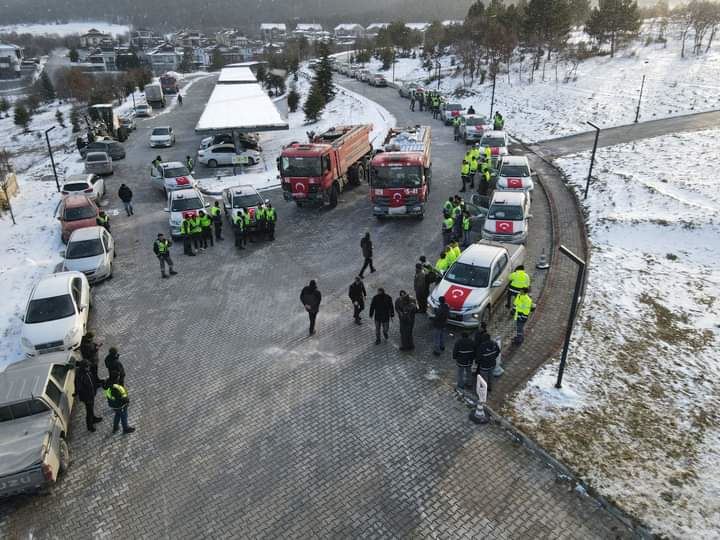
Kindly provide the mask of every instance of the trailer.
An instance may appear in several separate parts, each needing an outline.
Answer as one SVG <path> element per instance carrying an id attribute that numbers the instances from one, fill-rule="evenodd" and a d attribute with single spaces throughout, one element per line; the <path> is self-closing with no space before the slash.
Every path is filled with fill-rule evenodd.
<path id="1" fill-rule="evenodd" d="M 162 87 L 160 83 L 153 83 L 147 84 L 144 88 L 146 102 L 154 108 L 159 107 L 161 108 L 165 106 L 165 99 Z"/>
<path id="2" fill-rule="evenodd" d="M 373 215 L 380 219 L 389 216 L 397 216 L 410 215 L 422 219 L 430 192 L 431 176 L 431 129 L 428 125 L 390 129 L 381 149 L 374 154 L 370 164 L 370 194 Z"/>
<path id="3" fill-rule="evenodd" d="M 294 142 L 284 147 L 278 160 L 278 169 L 281 176 L 284 199 L 288 201 L 294 201 L 300 206 L 307 204 L 318 204 L 333 207 L 337 205 L 339 194 L 351 185 L 358 185 L 367 178 L 367 168 L 372 149 L 369 137 L 373 125 L 349 125 L 334 127 L 321 134 L 308 133 L 309 143 Z"/>
<path id="4" fill-rule="evenodd" d="M 90 119 L 88 125 L 94 137 L 111 137 L 123 142 L 127 139 L 129 133 L 127 128 L 123 126 L 115 112 L 112 104 L 99 104 L 88 107 L 88 112 Z"/>

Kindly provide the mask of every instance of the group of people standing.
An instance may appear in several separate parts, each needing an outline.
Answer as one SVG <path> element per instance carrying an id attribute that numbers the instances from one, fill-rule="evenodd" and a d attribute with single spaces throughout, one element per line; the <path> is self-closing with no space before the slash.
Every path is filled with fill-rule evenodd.
<path id="1" fill-rule="evenodd" d="M 419 107 L 419 111 L 422 112 L 426 109 L 432 113 L 434 119 L 438 118 L 440 113 L 440 109 L 445 100 L 445 98 L 437 91 L 417 89 L 410 91 L 410 110 L 415 111 L 416 102 Z"/>
<path id="2" fill-rule="evenodd" d="M 493 170 L 491 147 L 486 147 L 483 153 L 478 142 L 476 144 L 468 149 L 463 158 L 461 166 L 461 179 L 462 185 L 461 192 L 465 192 L 467 188 L 474 189 L 476 175 L 478 178 L 478 186 L 477 190 L 480 195 L 487 196 L 491 191 L 494 168 Z"/>

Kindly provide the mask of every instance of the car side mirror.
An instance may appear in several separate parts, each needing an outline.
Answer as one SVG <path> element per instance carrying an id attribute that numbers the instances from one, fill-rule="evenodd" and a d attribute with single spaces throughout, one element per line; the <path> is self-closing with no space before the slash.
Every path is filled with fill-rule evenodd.
<path id="1" fill-rule="evenodd" d="M 59 255 L 61 258 L 65 258 L 66 252 L 65 250 L 61 250 L 60 252 L 59 250 Z"/>
<path id="2" fill-rule="evenodd" d="M 169 212 L 169 208 L 164 208 L 163 211 L 165 212 Z"/>
<path id="3" fill-rule="evenodd" d="M 530 213 L 527 217 L 527 219 L 532 219 L 533 217 L 532 213 L 531 215 Z"/>
<path id="4" fill-rule="evenodd" d="M 502 282 L 499 278 L 498 280 L 495 280 L 492 284 L 492 288 L 497 288 L 502 286 Z"/>

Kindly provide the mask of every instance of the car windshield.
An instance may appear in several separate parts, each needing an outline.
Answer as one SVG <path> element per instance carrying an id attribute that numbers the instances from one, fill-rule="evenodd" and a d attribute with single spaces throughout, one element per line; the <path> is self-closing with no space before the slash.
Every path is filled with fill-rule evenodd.
<path id="1" fill-rule="evenodd" d="M 25 319 L 25 323 L 29 324 L 40 323 L 69 317 L 75 314 L 74 304 L 70 295 L 66 295 L 37 299 L 30 301 Z"/>
<path id="2" fill-rule="evenodd" d="M 411 188 L 416 188 L 422 186 L 422 174 L 419 167 L 404 167 L 400 166 L 394 167 L 378 167 L 374 168 L 374 172 L 372 185 L 376 188 L 398 188 L 402 187 Z"/>
<path id="3" fill-rule="evenodd" d="M 159 128 L 154 128 L 152 134 L 154 136 L 160 136 L 167 135 L 170 133 L 170 129 L 166 127 L 161 127 Z"/>
<path id="4" fill-rule="evenodd" d="M 82 206 L 78 207 L 65 208 L 63 218 L 66 221 L 71 221 L 89 219 L 96 217 L 96 212 L 94 208 L 90 206 Z"/>
<path id="5" fill-rule="evenodd" d="M 505 138 L 489 137 L 482 139 L 481 146 L 488 146 L 492 148 L 502 147 L 506 146 L 506 143 L 504 139 Z"/>
<path id="6" fill-rule="evenodd" d="M 105 154 L 99 153 L 92 153 L 87 155 L 86 161 L 89 162 L 105 162 L 107 161 L 107 157 Z"/>
<path id="7" fill-rule="evenodd" d="M 237 209 L 242 208 L 247 208 L 255 206 L 258 206 L 260 202 L 257 195 L 233 195 L 233 208 Z"/>
<path id="8" fill-rule="evenodd" d="M 483 117 L 468 117 L 470 118 L 466 118 L 466 124 L 471 126 L 482 125 L 486 124 L 487 122 L 485 118 Z"/>
<path id="9" fill-rule="evenodd" d="M 171 211 L 175 212 L 179 212 L 189 210 L 198 210 L 203 208 L 203 205 L 200 199 L 196 197 L 190 197 L 192 198 L 173 199 L 171 207 Z"/>
<path id="10" fill-rule="evenodd" d="M 99 238 L 86 240 L 70 242 L 67 246 L 65 258 L 68 259 L 78 259 L 100 255 L 104 252 L 102 243 Z"/>
<path id="11" fill-rule="evenodd" d="M 530 173 L 528 167 L 524 165 L 506 165 L 501 168 L 500 176 L 505 177 L 526 177 L 530 176 Z"/>
<path id="12" fill-rule="evenodd" d="M 189 175 L 190 173 L 186 167 L 183 166 L 179 167 L 164 167 L 163 172 L 165 178 L 176 178 Z"/>
<path id="13" fill-rule="evenodd" d="M 445 106 L 446 110 L 452 111 L 461 110 L 464 108 L 459 104 L 448 104 Z"/>
<path id="14" fill-rule="evenodd" d="M 319 157 L 291 157 L 283 156 L 281 160 L 281 164 L 283 175 L 287 177 L 316 177 L 321 176 L 321 163 Z"/>
<path id="15" fill-rule="evenodd" d="M 488 214 L 488 219 L 495 219 L 519 221 L 523 219 L 522 207 L 518 205 L 493 204 L 489 209 Z"/>
<path id="16" fill-rule="evenodd" d="M 69 183 L 63 185 L 63 191 L 73 192 L 76 191 L 82 191 L 86 189 L 89 187 L 87 183 Z"/>
<path id="17" fill-rule="evenodd" d="M 445 275 L 445 279 L 453 283 L 470 287 L 487 288 L 489 281 L 490 269 L 485 267 L 476 266 L 460 262 L 456 262 Z"/>
<path id="18" fill-rule="evenodd" d="M 10 421 L 45 412 L 50 410 L 48 405 L 39 399 L 38 398 L 0 407 L 0 422 Z"/>

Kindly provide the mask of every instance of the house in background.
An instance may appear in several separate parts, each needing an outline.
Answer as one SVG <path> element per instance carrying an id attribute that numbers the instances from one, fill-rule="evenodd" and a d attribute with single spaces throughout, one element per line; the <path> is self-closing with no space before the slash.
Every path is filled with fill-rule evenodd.
<path id="1" fill-rule="evenodd" d="M 152 31 L 147 29 L 138 29 L 132 31 L 130 35 L 130 45 L 136 49 L 141 50 L 147 50 L 152 49 L 162 43 L 163 39 Z"/>
<path id="2" fill-rule="evenodd" d="M 146 57 L 154 74 L 158 75 L 163 74 L 169 71 L 177 71 L 182 60 L 183 54 L 182 49 L 176 49 L 174 45 L 166 42 L 160 45 L 148 53 Z"/>
<path id="3" fill-rule="evenodd" d="M 461 26 L 465 23 L 464 22 L 463 20 L 445 20 L 441 22 L 441 23 L 443 27 L 457 26 Z"/>
<path id="4" fill-rule="evenodd" d="M 0 43 L 0 79 L 13 79 L 22 77 L 22 69 L 23 53 L 21 47 L 11 44 Z"/>
<path id="5" fill-rule="evenodd" d="M 334 29 L 335 38 L 340 39 L 344 39 L 351 38 L 355 39 L 362 38 L 365 34 L 365 30 L 363 26 L 359 24 L 351 23 L 338 24 Z"/>
<path id="6" fill-rule="evenodd" d="M 92 28 L 86 33 L 80 36 L 80 46 L 83 48 L 91 48 L 98 47 L 102 41 L 107 39 L 112 41 L 112 36 L 101 32 L 96 29 Z"/>
<path id="7" fill-rule="evenodd" d="M 410 29 L 410 30 L 419 32 L 423 33 L 430 27 L 430 23 L 424 22 L 410 22 L 412 23 L 407 23 L 405 24 L 406 28 Z"/>
<path id="8" fill-rule="evenodd" d="M 390 23 L 373 23 L 368 25 L 365 32 L 365 36 L 369 38 L 376 38 L 380 30 L 388 27 Z"/>
<path id="9" fill-rule="evenodd" d="M 287 33 L 286 25 L 283 23 L 262 23 L 260 26 L 260 32 L 262 39 L 266 42 L 283 41 L 286 39 Z"/>

